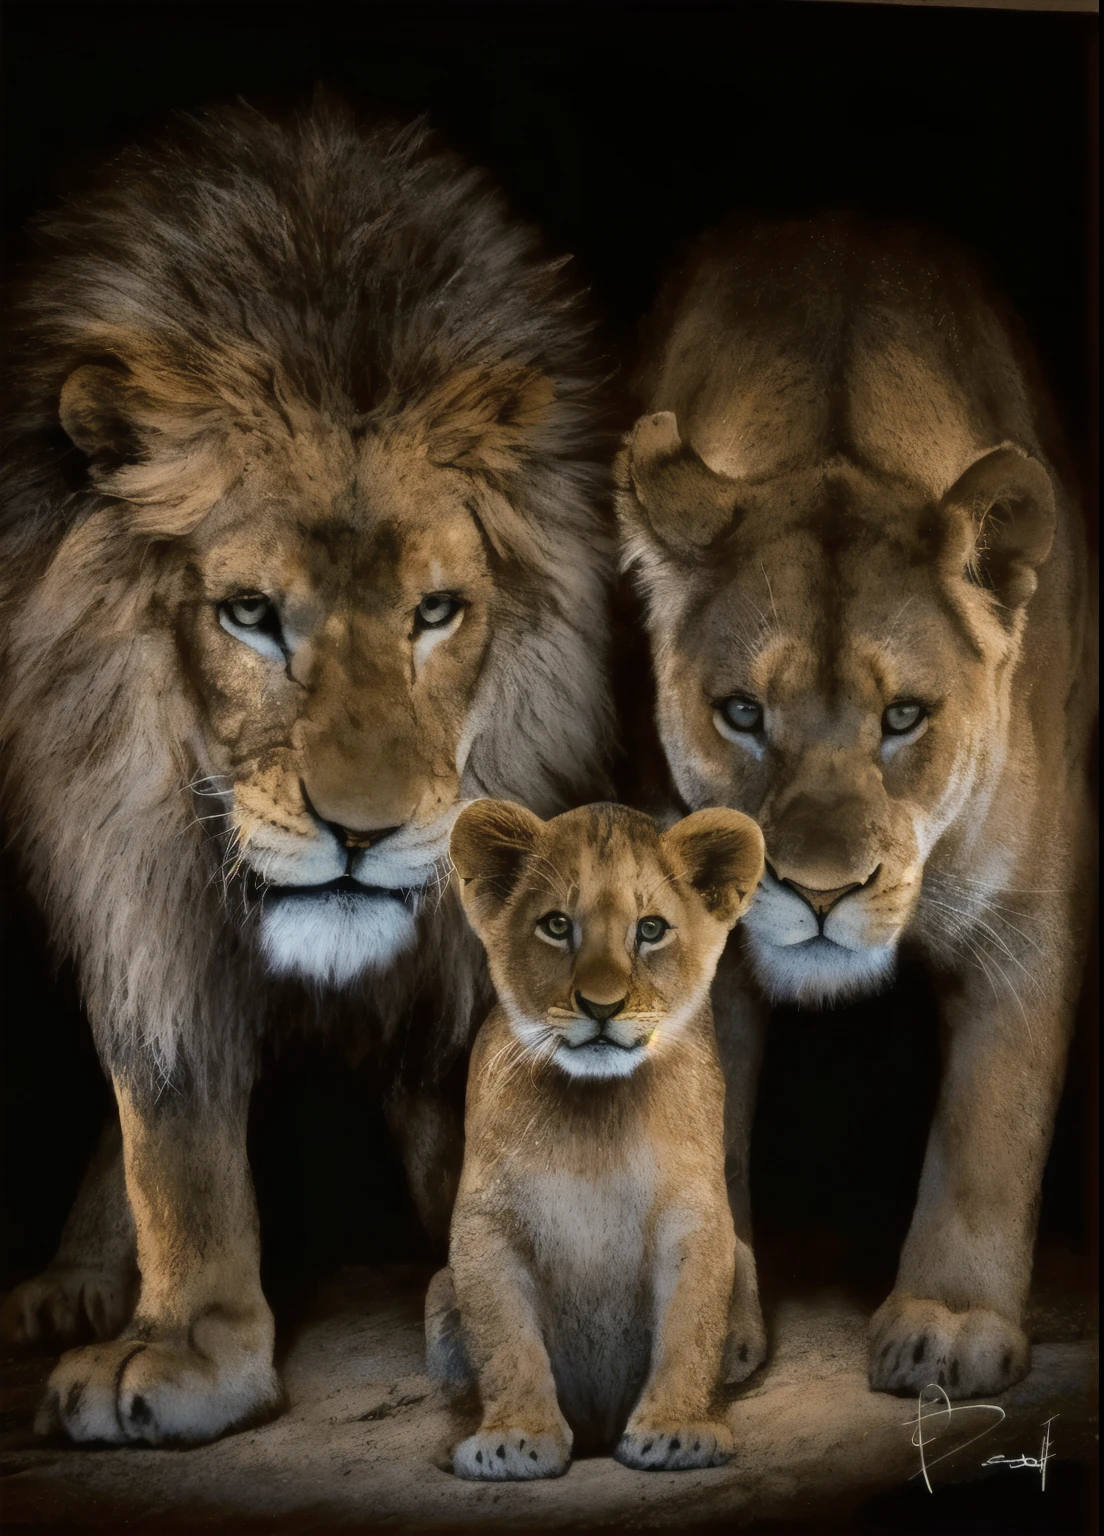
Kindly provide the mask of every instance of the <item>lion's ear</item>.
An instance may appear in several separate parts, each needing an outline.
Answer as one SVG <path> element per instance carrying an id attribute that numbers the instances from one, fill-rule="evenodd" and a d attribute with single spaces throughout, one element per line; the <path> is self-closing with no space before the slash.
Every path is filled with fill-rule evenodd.
<path id="1" fill-rule="evenodd" d="M 1043 464 L 1008 443 L 975 461 L 945 495 L 940 508 L 960 537 L 953 540 L 953 556 L 970 581 L 992 592 L 999 602 L 1010 610 L 1026 605 L 1037 585 L 1036 571 L 1050 553 L 1056 525 L 1055 493 L 1051 479 Z"/>
<path id="2" fill-rule="evenodd" d="M 748 816 L 728 808 L 710 808 L 693 813 L 677 823 L 664 834 L 661 842 L 674 863 L 679 878 L 696 890 L 713 916 L 725 926 L 732 927 L 747 912 L 764 870 L 764 839 L 758 824 Z"/>
<path id="3" fill-rule="evenodd" d="M 59 399 L 59 417 L 66 434 L 87 457 L 89 478 L 97 490 L 129 502 L 139 510 L 135 520 L 149 533 L 179 533 L 200 519 L 218 500 L 241 464 L 234 447 L 234 436 L 221 403 L 151 369 L 146 375 L 120 363 L 96 363 L 79 366 L 63 383 Z"/>
<path id="4" fill-rule="evenodd" d="M 474 928 L 482 935 L 484 925 L 496 916 L 513 891 L 525 859 L 531 852 L 543 828 L 543 821 L 526 808 L 508 801 L 480 799 L 464 807 L 454 824 L 450 839 L 450 857 L 460 884 L 461 899 Z"/>
<path id="5" fill-rule="evenodd" d="M 737 520 L 738 482 L 710 469 L 689 444 L 682 441 L 674 413 L 665 411 L 642 416 L 626 439 L 614 470 L 620 490 L 619 507 L 629 537 L 644 530 L 680 556 L 693 558 L 702 555 L 717 538 L 729 532 Z"/>
<path id="6" fill-rule="evenodd" d="M 535 443 L 555 401 L 555 386 L 546 375 L 527 365 L 505 362 L 491 366 L 470 368 L 451 378 L 426 405 L 424 425 L 430 459 L 437 464 L 497 471 L 510 469 Z"/>

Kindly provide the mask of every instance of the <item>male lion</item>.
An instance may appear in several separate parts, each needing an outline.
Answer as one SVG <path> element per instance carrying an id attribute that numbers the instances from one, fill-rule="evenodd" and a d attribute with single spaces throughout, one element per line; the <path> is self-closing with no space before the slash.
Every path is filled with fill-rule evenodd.
<path id="1" fill-rule="evenodd" d="M 103 1334 L 118 1326 L 135 1243 L 141 1286 L 135 1315 L 118 1341 L 68 1353 L 53 1375 L 39 1423 L 85 1441 L 201 1442 L 275 1408 L 272 1319 L 259 1285 L 257 1221 L 245 1150 L 246 1111 L 259 1043 L 272 1027 L 310 1029 L 393 1073 L 392 1114 L 424 1219 L 443 1232 L 459 1166 L 459 1138 L 433 1109 L 433 1087 L 467 1044 L 472 1015 L 487 1005 L 483 967 L 444 876 L 448 834 L 460 802 L 489 792 L 554 812 L 598 789 L 607 724 L 604 599 L 613 543 L 601 511 L 602 445 L 577 298 L 479 173 L 432 149 L 422 128 L 361 130 L 325 103 L 284 127 L 244 110 L 211 115 L 153 152 L 125 157 L 98 192 L 46 222 L 47 258 L 23 302 L 13 360 L 4 470 L 2 540 L 7 810 L 30 886 L 76 966 L 121 1117 L 125 1190 L 106 1150 L 73 1216 L 54 1270 L 12 1299 L 8 1327 L 27 1336 L 86 1312 Z"/>
<path id="2" fill-rule="evenodd" d="M 1030 1278 L 1036 1211 L 1078 989 L 1089 898 L 1091 827 L 1085 759 L 1093 711 L 1090 593 L 1082 528 L 1070 494 L 1044 449 L 1047 409 L 1006 323 L 961 260 L 913 235 L 871 234 L 842 218 L 713 237 L 661 301 L 640 384 L 646 407 L 619 460 L 619 510 L 627 551 L 646 593 L 658 688 L 657 718 L 677 790 L 688 807 L 728 804 L 757 818 L 766 836 L 767 870 L 755 903 L 723 965 L 715 1002 L 727 1070 L 730 1191 L 739 1234 L 747 1237 L 747 1148 L 763 998 L 819 1005 L 884 987 L 904 943 L 927 959 L 941 993 L 945 1070 L 919 1192 L 894 1291 L 871 1323 L 870 1384 L 903 1393 L 937 1382 L 955 1397 L 998 1391 L 1027 1372 L 1030 1346 L 1020 1324 Z M 747 1327 L 763 1348 L 758 1316 Z"/>

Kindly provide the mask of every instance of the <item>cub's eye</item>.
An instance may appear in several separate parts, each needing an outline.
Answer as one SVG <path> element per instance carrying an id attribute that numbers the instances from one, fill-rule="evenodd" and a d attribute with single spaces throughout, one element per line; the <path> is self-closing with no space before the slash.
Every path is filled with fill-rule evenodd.
<path id="1" fill-rule="evenodd" d="M 761 706 L 748 696 L 734 695 L 719 702 L 716 707 L 727 724 L 737 731 L 751 733 L 761 729 L 763 721 L 763 712 Z"/>
<path id="2" fill-rule="evenodd" d="M 649 916 L 640 920 L 637 925 L 637 937 L 638 943 L 645 943 L 654 944 L 669 930 L 671 925 L 661 917 Z"/>
<path id="3" fill-rule="evenodd" d="M 454 594 L 441 592 L 428 594 L 421 600 L 416 611 L 416 622 L 424 628 L 441 628 L 448 624 L 456 615 L 464 605 Z"/>
<path id="4" fill-rule="evenodd" d="M 927 711 L 921 703 L 908 701 L 898 701 L 885 708 L 882 719 L 883 735 L 900 735 L 909 733 L 925 718 Z"/>
<path id="5" fill-rule="evenodd" d="M 262 595 L 254 594 L 231 599 L 224 606 L 233 622 L 243 628 L 253 629 L 265 626 L 266 620 L 271 621 L 274 617 L 274 609 L 269 600 Z"/>
<path id="6" fill-rule="evenodd" d="M 571 932 L 572 926 L 571 920 L 565 913 L 554 911 L 542 916 L 537 925 L 538 931 L 546 937 L 557 942 L 565 941 Z"/>

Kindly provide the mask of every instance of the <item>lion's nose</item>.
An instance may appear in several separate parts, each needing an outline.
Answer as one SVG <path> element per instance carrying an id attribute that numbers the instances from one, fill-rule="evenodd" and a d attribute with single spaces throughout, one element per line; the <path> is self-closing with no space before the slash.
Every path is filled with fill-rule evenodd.
<path id="1" fill-rule="evenodd" d="M 619 1000 L 609 1003 L 600 1003 L 584 997 L 580 992 L 576 991 L 575 996 L 576 1005 L 585 1015 L 598 1022 L 604 1022 L 617 1015 L 623 1008 L 627 999 L 623 997 Z"/>

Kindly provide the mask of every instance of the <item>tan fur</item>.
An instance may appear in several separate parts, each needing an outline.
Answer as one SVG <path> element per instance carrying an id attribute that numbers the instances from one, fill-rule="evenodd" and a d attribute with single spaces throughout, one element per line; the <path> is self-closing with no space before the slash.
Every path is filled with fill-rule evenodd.
<path id="1" fill-rule="evenodd" d="M 5 804 L 25 873 L 59 950 L 75 960 L 101 1058 L 116 1086 L 141 1285 L 137 1312 L 119 1345 L 64 1358 L 42 1419 L 76 1437 L 156 1443 L 206 1439 L 275 1405 L 271 1318 L 261 1293 L 244 1120 L 262 1041 L 282 1032 L 307 1031 L 380 1070 L 420 1212 L 444 1236 L 460 1161 L 460 1128 L 442 1090 L 487 1003 L 482 959 L 447 883 L 447 835 L 460 804 L 491 790 L 552 812 L 601 790 L 607 723 L 604 599 L 612 546 L 601 505 L 604 471 L 582 320 L 568 285 L 479 174 L 431 146 L 424 129 L 361 128 L 325 101 L 287 125 L 236 110 L 180 127 L 178 140 L 124 158 L 96 194 L 55 216 L 10 345 L 0 508 L 0 635 Z M 75 1321 L 74 1274 L 102 1270 L 103 1247 L 88 1242 L 11 1300 L 10 1328 L 30 1338 L 43 1308 Z M 70 1233 L 87 1234 L 123 1184 L 118 1165 L 87 1185 Z M 134 1240 L 112 1249 L 116 1296 L 134 1272 Z M 423 603 L 444 593 L 455 606 L 440 625 L 422 621 Z M 260 628 L 235 618 L 241 600 L 261 596 Z"/>
<path id="2" fill-rule="evenodd" d="M 619 459 L 619 509 L 626 550 L 646 591 L 658 686 L 658 721 L 675 782 L 686 805 L 729 804 L 759 819 L 766 839 L 768 873 L 714 990 L 722 1057 L 735 1065 L 729 1080 L 729 1162 L 734 1211 L 745 1209 L 750 1092 L 764 998 L 818 1004 L 884 986 L 901 943 L 920 951 L 938 977 L 947 1051 L 941 1095 L 895 1291 L 871 1325 L 872 1385 L 909 1393 L 936 1381 L 955 1397 L 999 1390 L 1025 1373 L 1029 1348 L 1020 1324 L 1030 1276 L 1037 1204 L 1079 981 L 1091 882 L 1086 750 L 1094 703 L 1090 586 L 1079 514 L 1046 449 L 1046 408 L 1008 328 L 961 261 L 916 236 L 871 236 L 846 221 L 828 220 L 707 240 L 698 260 L 660 303 L 640 387 L 646 410 Z M 887 735 L 884 711 L 898 700 L 920 700 L 928 709 L 911 735 Z M 755 730 L 733 728 L 722 701 L 742 698 L 762 707 Z"/>
<path id="3" fill-rule="evenodd" d="M 722 1367 L 736 1272 L 750 1257 L 737 1249 L 726 1199 L 723 1162 L 723 1080 L 716 1054 L 707 990 L 725 938 L 747 905 L 762 867 L 762 836 L 749 819 L 727 811 L 702 811 L 661 834 L 651 819 L 618 806 L 585 807 L 544 823 L 514 805 L 480 801 L 462 813 L 453 831 L 452 854 L 467 911 L 485 945 L 500 1001 L 477 1038 L 469 1073 L 465 1158 L 450 1242 L 450 1270 L 435 1278 L 426 1306 L 430 1371 L 456 1383 L 474 1370 L 482 1403 L 482 1423 L 455 1451 L 455 1471 L 466 1478 L 514 1478 L 556 1475 L 575 1448 L 610 1449 L 631 1467 L 662 1468 L 714 1465 L 731 1455 L 732 1439 L 713 1402 Z M 540 924 L 550 911 L 570 918 L 570 937 L 549 944 Z M 671 925 L 653 946 L 639 938 L 638 924 L 652 915 Z M 754 1291 L 754 1269 L 740 1284 Z"/>

